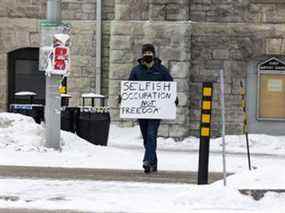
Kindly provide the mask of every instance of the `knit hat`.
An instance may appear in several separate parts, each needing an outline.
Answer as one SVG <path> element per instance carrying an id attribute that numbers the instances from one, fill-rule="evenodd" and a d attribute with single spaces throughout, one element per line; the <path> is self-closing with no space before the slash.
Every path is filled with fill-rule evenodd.
<path id="1" fill-rule="evenodd" d="M 142 47 L 142 54 L 143 54 L 147 51 L 151 51 L 155 56 L 155 49 L 153 45 L 151 44 L 144 44 Z"/>

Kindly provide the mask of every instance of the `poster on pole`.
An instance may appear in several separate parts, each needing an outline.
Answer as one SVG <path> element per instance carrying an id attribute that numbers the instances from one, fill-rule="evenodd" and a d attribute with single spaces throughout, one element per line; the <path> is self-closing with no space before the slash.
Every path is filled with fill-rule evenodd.
<path id="1" fill-rule="evenodd" d="M 175 100 L 177 96 L 176 92 L 177 88 L 176 82 L 156 81 L 121 81 L 121 99 L 120 114 L 120 118 L 135 119 L 163 119 L 172 120 L 176 119 L 176 109 Z"/>
<path id="2" fill-rule="evenodd" d="M 72 28 L 71 24 L 67 23 L 55 24 L 57 23 L 52 23 L 46 20 L 44 20 L 40 22 L 40 32 L 41 38 L 40 49 L 39 70 L 45 72 L 47 69 L 49 65 L 50 61 L 50 57 L 53 52 L 54 46 L 54 35 L 59 34 L 65 34 L 70 36 Z M 70 46 L 71 44 L 69 39 L 69 43 L 64 44 Z"/>
<path id="3" fill-rule="evenodd" d="M 70 64 L 70 60 L 69 45 L 70 36 L 66 34 L 55 34 L 54 37 L 53 51 L 51 53 L 49 57 L 49 62 L 50 60 L 48 67 L 46 71 L 51 73 L 52 74 L 63 75 L 67 75 L 69 71 Z"/>

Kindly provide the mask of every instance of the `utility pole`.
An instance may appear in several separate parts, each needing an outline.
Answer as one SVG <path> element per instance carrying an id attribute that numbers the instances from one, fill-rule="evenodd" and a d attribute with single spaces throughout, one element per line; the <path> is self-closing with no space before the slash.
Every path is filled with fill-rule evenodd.
<path id="1" fill-rule="evenodd" d="M 46 147 L 55 149 L 60 151 L 60 119 L 61 113 L 60 109 L 61 97 L 58 91 L 59 85 L 60 80 L 61 82 L 62 76 L 58 75 L 51 74 L 46 76 L 46 96 L 45 113 L 46 135 Z M 47 5 L 47 18 L 48 22 L 52 24 L 56 24 L 61 25 L 61 0 L 48 0 Z"/>

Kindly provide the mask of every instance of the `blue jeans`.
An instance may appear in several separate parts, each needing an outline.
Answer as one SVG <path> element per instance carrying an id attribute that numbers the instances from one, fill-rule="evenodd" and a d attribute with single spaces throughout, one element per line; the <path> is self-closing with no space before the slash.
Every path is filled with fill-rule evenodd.
<path id="1" fill-rule="evenodd" d="M 143 160 L 144 162 L 147 161 L 152 165 L 156 166 L 157 164 L 157 157 L 156 153 L 157 143 L 157 137 L 158 129 L 160 124 L 160 120 L 154 119 L 139 119 L 139 124 L 143 139 L 144 144 L 145 152 Z"/>

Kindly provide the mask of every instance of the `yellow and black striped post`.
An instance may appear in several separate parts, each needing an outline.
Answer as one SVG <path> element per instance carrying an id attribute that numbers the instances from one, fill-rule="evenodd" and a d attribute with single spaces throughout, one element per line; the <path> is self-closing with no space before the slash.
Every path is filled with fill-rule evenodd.
<path id="1" fill-rule="evenodd" d="M 198 179 L 198 184 L 208 184 L 208 174 L 209 154 L 209 145 L 210 141 L 211 125 L 211 115 L 212 105 L 213 87 L 213 83 L 211 82 L 205 82 L 203 83 L 202 92 L 201 114 L 200 135 L 200 139 L 199 158 Z"/>
<path id="2" fill-rule="evenodd" d="M 248 158 L 248 162 L 249 170 L 251 170 L 251 165 L 250 154 L 249 145 L 248 128 L 248 119 L 246 103 L 245 89 L 244 86 L 242 79 L 240 82 L 240 88 L 241 102 L 241 106 L 243 113 L 243 134 L 245 134 L 246 138 L 247 152 Z"/>

